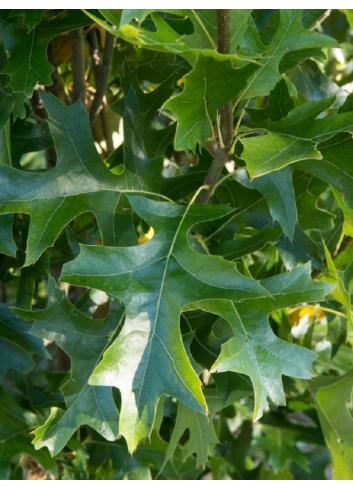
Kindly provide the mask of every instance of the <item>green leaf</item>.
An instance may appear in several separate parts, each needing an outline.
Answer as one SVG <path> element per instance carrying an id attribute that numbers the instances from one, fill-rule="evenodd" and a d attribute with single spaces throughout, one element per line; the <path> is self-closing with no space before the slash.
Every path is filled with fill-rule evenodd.
<path id="1" fill-rule="evenodd" d="M 298 441 L 298 436 L 294 429 L 288 429 L 279 426 L 261 425 L 262 436 L 256 436 L 253 441 L 252 445 L 257 448 L 261 448 L 269 452 L 269 465 L 273 468 L 274 474 L 278 474 L 285 465 L 288 460 L 293 461 L 298 466 L 308 472 L 308 463 L 306 455 L 300 452 L 296 446 L 296 442 Z"/>
<path id="2" fill-rule="evenodd" d="M 295 478 L 291 472 L 288 467 L 288 464 L 285 464 L 276 474 L 271 468 L 267 467 L 267 464 L 263 464 L 259 478 L 261 480 L 272 480 L 270 481 L 277 480 L 294 480 Z M 307 473 L 303 470 L 301 472 L 305 474 Z M 304 477 L 300 477 L 301 480 Z"/>
<path id="3" fill-rule="evenodd" d="M 312 390 L 319 416 L 320 422 L 331 457 L 333 472 L 333 480 L 353 480 L 353 421 L 352 416 L 348 409 L 348 405 L 351 401 L 351 397 L 353 382 L 353 372 L 352 370 L 342 377 L 321 377 L 312 382 Z"/>
<path id="4" fill-rule="evenodd" d="M 20 275 L 19 285 L 17 293 L 16 302 L 16 307 L 31 310 L 33 302 L 33 298 L 35 290 L 36 278 L 39 277 L 46 277 L 50 266 L 50 256 L 49 252 L 44 252 L 43 254 L 37 262 L 29 267 L 21 268 Z"/>
<path id="5" fill-rule="evenodd" d="M 235 233 L 243 234 L 238 229 L 245 227 L 252 227 L 262 232 L 259 236 L 259 248 L 267 242 L 260 239 L 267 236 L 264 226 L 273 226 L 273 220 L 277 218 L 285 231 L 293 233 L 289 225 L 294 226 L 294 234 L 290 240 L 281 235 L 276 245 L 286 257 L 286 264 L 289 269 L 293 268 L 300 262 L 306 262 L 312 258 L 316 260 L 316 266 L 321 267 L 321 251 L 319 246 L 305 233 L 301 227 L 295 224 L 295 217 L 297 220 L 297 205 L 299 210 L 299 222 L 307 230 L 311 223 L 314 228 L 325 229 L 331 229 L 333 225 L 332 219 L 334 215 L 317 207 L 317 198 L 327 189 L 327 185 L 303 172 L 296 172 L 293 180 L 295 185 L 296 195 L 295 195 L 292 181 L 291 168 L 289 167 L 257 178 L 250 182 L 244 170 L 237 171 L 234 175 L 243 185 L 229 179 L 225 181 L 226 193 L 222 186 L 218 186 L 215 193 L 223 203 L 230 203 L 235 207 L 240 207 L 236 215 L 230 218 L 228 226 L 221 230 L 228 223 L 224 221 L 218 229 L 209 236 L 207 240 L 214 237 L 219 240 L 226 241 L 233 237 Z M 233 246 L 241 251 L 242 246 L 230 241 L 227 245 L 231 251 Z M 256 247 L 257 239 L 252 233 L 251 238 L 245 238 Z M 272 218 L 264 201 L 265 196 L 270 208 Z M 218 245 L 211 243 L 210 250 L 217 249 Z M 261 189 L 264 197 L 253 188 Z M 307 212 L 307 206 L 310 206 L 310 212 Z M 242 245 L 247 246 L 247 240 Z M 234 236 L 237 241 L 238 236 Z"/>
<path id="6" fill-rule="evenodd" d="M 285 405 L 285 399 L 282 384 L 282 375 L 311 379 L 311 364 L 317 356 L 313 352 L 281 340 L 274 335 L 268 322 L 268 317 L 271 312 L 303 302 L 322 300 L 325 295 L 332 291 L 332 286 L 325 284 L 319 284 L 311 280 L 310 273 L 310 263 L 295 269 L 289 273 L 283 274 L 260 281 L 260 284 L 270 292 L 271 298 L 248 299 L 240 303 L 226 303 L 218 301 L 200 301 L 195 305 L 204 310 L 218 314 L 229 322 L 233 330 L 234 336 L 222 346 L 221 354 L 212 367 L 211 372 L 219 372 L 232 371 L 246 374 L 251 378 L 255 393 L 254 420 L 260 419 L 264 410 L 269 408 L 268 399 L 279 405 Z"/>
<path id="7" fill-rule="evenodd" d="M 229 396 L 235 391 L 243 391 L 244 392 L 249 391 L 253 393 L 251 382 L 249 381 L 248 377 L 238 373 L 232 372 L 222 372 L 218 373 L 213 373 L 212 377 L 217 387 L 217 394 L 224 404 L 228 400 Z M 227 341 L 230 337 L 225 337 L 224 340 Z M 217 334 L 220 334 L 216 327 Z"/>
<path id="8" fill-rule="evenodd" d="M 227 448 L 223 453 L 223 457 L 230 465 L 229 472 L 232 478 L 236 480 L 252 479 L 257 478 L 257 470 L 251 471 L 251 466 L 247 463 L 249 459 L 248 455 L 250 450 L 253 433 L 252 422 L 246 419 L 245 418 L 240 427 L 240 432 L 236 439 L 228 432 L 228 442 L 224 448 Z"/>
<path id="9" fill-rule="evenodd" d="M 92 289 L 88 289 L 86 293 L 75 303 L 75 307 L 81 311 L 84 314 L 90 317 L 95 313 L 100 304 L 104 302 L 107 297 L 106 294 L 100 291 Z"/>
<path id="10" fill-rule="evenodd" d="M 306 458 L 308 462 L 309 468 L 309 472 L 308 472 L 293 464 L 290 465 L 290 470 L 296 480 L 327 480 L 327 468 L 330 463 L 329 455 L 326 447 L 317 446 L 310 453 L 306 454 Z"/>
<path id="11" fill-rule="evenodd" d="M 19 346 L 13 342 L 6 339 L 0 337 L 0 354 L 1 358 L 0 371 L 0 379 L 11 369 L 15 369 L 25 373 L 29 373 L 33 369 L 35 364 L 33 360 L 32 355 Z"/>
<path id="12" fill-rule="evenodd" d="M 261 41 L 254 23 L 250 24 L 241 42 L 241 50 L 239 54 L 249 57 L 256 57 L 260 63 L 262 65 L 253 76 L 241 96 L 244 99 L 260 96 L 267 95 L 281 78 L 278 69 L 279 64 L 283 56 L 287 53 L 305 48 L 324 47 L 339 47 L 339 45 L 335 40 L 317 33 L 306 30 L 302 25 L 302 10 L 284 9 L 280 9 L 280 24 L 270 44 L 265 46 Z"/>
<path id="13" fill-rule="evenodd" d="M 21 170 L 20 160 L 23 155 L 27 153 L 39 151 L 52 147 L 54 143 L 49 129 L 48 124 L 44 123 L 39 125 L 36 124 L 32 124 L 18 120 L 11 127 L 11 146 L 12 166 Z"/>
<path id="14" fill-rule="evenodd" d="M 83 247 L 78 258 L 65 266 L 61 280 L 78 285 L 88 285 L 118 297 L 125 303 L 127 320 L 119 337 L 106 352 L 103 359 L 91 377 L 91 385 L 113 385 L 121 389 L 122 403 L 120 426 L 121 434 L 126 438 L 130 451 L 134 450 L 141 439 L 149 435 L 153 422 L 157 402 L 163 393 L 171 395 L 198 412 L 205 413 L 207 409 L 200 387 L 201 383 L 191 366 L 182 344 L 179 328 L 179 316 L 184 306 L 203 297 L 239 300 L 244 298 L 264 296 L 268 293 L 255 281 L 242 276 L 235 270 L 234 265 L 218 257 L 199 255 L 190 249 L 187 239 L 187 231 L 192 225 L 224 216 L 232 210 L 225 206 L 207 206 L 197 205 L 185 207 L 174 204 L 153 202 L 142 197 L 129 196 L 129 200 L 136 213 L 156 230 L 153 239 L 140 247 L 121 248 Z"/>
<path id="15" fill-rule="evenodd" d="M 151 50 L 140 48 L 142 49 L 136 50 L 132 53 L 131 60 L 129 58 L 129 64 L 131 68 L 138 68 L 139 79 L 146 80 L 158 84 L 164 82 L 169 76 L 178 71 L 181 77 L 187 73 L 191 68 L 188 62 L 182 58 L 178 57 L 171 53 L 156 52 Z"/>
<path id="16" fill-rule="evenodd" d="M 16 245 L 13 239 L 12 230 L 13 214 L 6 214 L 1 216 L 0 217 L 0 253 L 9 256 L 16 257 Z"/>
<path id="17" fill-rule="evenodd" d="M 92 22 L 84 13 L 79 10 L 69 10 L 67 17 L 44 21 L 42 22 L 29 33 L 27 33 L 27 28 L 18 26 L 13 20 L 8 18 L 8 12 L 3 9 L 0 19 L 1 36 L 7 50 L 9 51 L 11 58 L 9 62 L 1 72 L 11 77 L 9 84 L 13 92 L 22 92 L 27 96 L 31 98 L 35 84 L 47 86 L 52 84 L 53 82 L 50 76 L 53 70 L 53 66 L 48 62 L 46 53 L 49 42 L 54 37 L 69 31 L 92 24 Z"/>
<path id="18" fill-rule="evenodd" d="M 163 11 L 164 12 L 174 14 L 174 15 L 185 16 L 192 14 L 192 9 L 165 9 L 161 10 L 157 9 L 123 9 L 118 27 L 120 28 L 125 25 L 129 24 L 131 20 L 136 19 L 140 25 L 146 17 L 153 12 Z M 102 13 L 108 18 L 109 21 L 113 19 L 108 17 L 109 13 L 111 16 L 112 9 L 102 9 Z"/>
<path id="19" fill-rule="evenodd" d="M 344 217 L 343 231 L 345 235 L 353 237 L 353 210 L 348 207 L 347 206 L 345 201 L 341 194 L 336 188 L 332 188 L 332 190 L 336 200 L 340 207 L 343 213 Z"/>
<path id="20" fill-rule="evenodd" d="M 308 29 L 314 25 L 319 19 L 321 19 L 326 12 L 326 9 L 305 9 L 303 10 L 302 19 L 302 24 L 304 28 Z"/>
<path id="21" fill-rule="evenodd" d="M 28 32 L 30 32 L 35 26 L 41 22 L 43 15 L 46 11 L 46 9 L 30 9 L 24 10 L 18 9 L 14 9 L 9 17 L 10 18 L 20 15 L 24 15 L 23 23 L 28 27 Z"/>
<path id="22" fill-rule="evenodd" d="M 351 242 L 334 260 L 334 264 L 337 269 L 346 269 L 349 264 L 350 264 L 352 256 L 353 250 L 353 242 Z"/>
<path id="23" fill-rule="evenodd" d="M 46 477 L 45 468 L 61 480 L 303 480 L 352 479 L 353 367 L 351 300 L 353 292 L 353 94 L 346 93 L 352 80 L 350 33 L 346 12 L 339 9 L 229 9 L 230 39 L 223 39 L 220 9 L 121 9 L 81 10 L 7 9 L 0 13 L 0 479 Z M 212 181 L 208 177 L 217 166 L 216 135 L 234 132 L 232 150 Z M 208 179 L 213 192 L 207 205 L 194 204 Z M 92 101 L 102 99 L 101 111 L 91 127 L 89 112 Z M 77 90 L 87 84 L 86 103 L 71 103 Z M 77 29 L 85 33 L 79 50 L 71 38 Z M 223 121 L 223 104 L 233 106 L 232 118 Z M 344 382 L 344 393 L 335 391 Z"/>
<path id="24" fill-rule="evenodd" d="M 353 27 L 353 9 L 343 9 L 341 10 L 345 13 L 350 26 Z"/>
<path id="25" fill-rule="evenodd" d="M 268 242 L 276 242 L 282 234 L 282 230 L 280 226 L 264 226 L 258 233 L 251 237 L 247 238 L 240 238 L 224 242 L 218 246 L 211 248 L 213 254 L 221 255 L 231 261 L 233 261 L 262 249 Z"/>
<path id="26" fill-rule="evenodd" d="M 173 480 L 181 478 L 178 473 L 177 468 L 179 464 L 177 462 L 177 457 L 170 461 L 163 467 L 164 458 L 168 445 L 166 442 L 159 438 L 155 431 L 151 437 L 151 443 L 147 440 L 143 445 L 138 447 L 132 458 L 127 448 L 125 440 L 121 439 L 113 443 L 108 443 L 103 439 L 95 435 L 87 442 L 88 452 L 90 456 L 90 465 L 91 471 L 95 471 L 100 467 L 110 462 L 111 468 L 111 478 L 118 479 L 152 479 L 150 471 L 153 468 L 157 473 L 161 472 L 162 478 Z M 181 458 L 182 452 L 178 449 L 178 458 Z"/>
<path id="27" fill-rule="evenodd" d="M 168 101 L 164 104 L 163 109 L 169 109 L 176 113 L 178 120 L 175 142 L 175 150 L 191 150 L 195 152 L 197 143 L 202 147 L 210 136 L 210 132 L 217 114 L 217 110 L 230 101 L 245 87 L 249 77 L 256 69 L 256 65 L 249 64 L 239 69 L 234 69 L 230 60 L 218 61 L 201 53 L 197 60 L 194 68 L 185 78 L 185 87 L 182 93 Z M 220 78 L 224 82 L 219 86 Z"/>
<path id="28" fill-rule="evenodd" d="M 247 108 L 246 111 L 253 122 L 257 125 L 259 125 L 268 119 L 272 122 L 276 122 L 286 117 L 291 110 L 295 107 L 293 98 L 290 96 L 287 83 L 285 79 L 281 79 L 270 92 L 266 107 L 261 109 Z"/>
<path id="29" fill-rule="evenodd" d="M 189 333 L 183 334 L 182 338 L 184 347 L 192 367 L 197 375 L 199 376 L 203 373 L 203 369 L 194 359 L 191 353 L 191 344 L 194 338 L 194 334 L 195 333 L 191 332 Z"/>
<path id="30" fill-rule="evenodd" d="M 25 95 L 21 93 L 13 93 L 12 89 L 7 86 L 9 81 L 10 77 L 4 73 L 0 73 L 0 131 L 2 130 L 9 118 L 13 109 L 13 118 L 15 121 L 17 117 L 24 118 L 26 114 L 25 109 L 23 105 L 26 99 Z M 2 72 L 8 63 L 4 41 L 0 39 L 0 72 Z"/>
<path id="31" fill-rule="evenodd" d="M 336 286 L 331 294 L 334 299 L 345 306 L 347 319 L 353 327 L 353 322 L 351 308 L 351 300 L 349 292 L 345 289 L 344 278 L 342 279 L 338 274 L 331 256 L 325 244 L 324 245 L 325 255 L 327 266 L 325 273 L 321 276 L 321 281 L 330 283 Z"/>
<path id="32" fill-rule="evenodd" d="M 49 385 L 45 390 L 50 393 L 55 393 L 60 390 L 62 386 L 70 380 L 70 372 L 54 372 L 46 370 L 44 372 L 43 371 L 45 379 L 49 382 Z"/>
<path id="33" fill-rule="evenodd" d="M 176 422 L 166 455 L 165 464 L 172 457 L 179 440 L 187 428 L 189 431 L 189 439 L 185 448 L 184 446 L 185 459 L 194 453 L 196 454 L 196 462 L 204 468 L 207 462 L 208 450 L 208 446 L 219 442 L 214 429 L 213 420 L 213 413 L 209 413 L 208 417 L 197 412 L 182 403 L 178 403 L 178 412 Z M 208 402 L 209 409 L 211 409 L 210 405 Z M 206 401 L 210 401 L 208 397 Z"/>
<path id="34" fill-rule="evenodd" d="M 175 80 L 178 74 L 178 70 L 174 72 L 168 77 L 154 90 L 148 93 L 144 93 L 138 82 L 138 70 L 130 71 L 127 61 L 125 59 L 124 66 L 124 73 L 120 80 L 125 97 L 128 96 L 131 85 L 136 93 L 139 109 L 141 113 L 137 124 L 137 117 L 135 120 L 136 131 L 139 135 L 139 139 L 143 141 L 143 145 L 147 156 L 152 158 L 164 155 L 166 149 L 173 140 L 175 125 L 172 124 L 166 128 L 157 130 L 151 123 L 152 118 L 162 105 L 173 94 Z M 111 110 L 118 113 L 123 117 L 124 113 L 124 100 L 120 99 L 110 106 Z M 114 153 L 118 153 L 118 149 L 108 158 L 107 162 L 111 164 L 111 169 L 115 157 Z"/>
<path id="35" fill-rule="evenodd" d="M 38 420 L 35 414 L 22 408 L 0 387 L 1 402 L 0 405 L 0 479 L 4 480 L 8 479 L 10 472 L 10 465 L 15 456 L 22 454 L 27 454 L 31 456 L 47 470 L 57 476 L 57 470 L 56 461 L 51 458 L 49 452 L 45 450 L 36 451 L 31 443 L 31 438 L 28 431 L 38 425 Z"/>
<path id="36" fill-rule="evenodd" d="M 107 23 L 97 18 L 88 11 L 87 14 L 114 35 L 123 38 L 128 42 L 154 50 L 176 54 L 190 58 L 197 58 L 202 51 L 216 59 L 223 59 L 227 56 L 217 53 L 217 14 L 215 9 L 164 9 L 158 11 L 184 16 L 188 15 L 193 25 L 194 31 L 191 35 L 181 35 L 168 24 L 167 19 L 158 14 L 156 9 L 124 9 L 121 17 L 116 15 L 116 10 L 108 9 L 103 9 L 99 11 L 114 25 L 120 29 L 114 29 Z M 230 51 L 231 55 L 235 54 L 240 40 L 247 27 L 251 13 L 251 9 L 231 9 L 230 30 Z M 132 18 L 137 18 L 140 22 L 150 13 L 155 28 L 152 32 L 141 27 L 136 26 L 129 23 Z"/>
<path id="37" fill-rule="evenodd" d="M 204 391 L 209 411 L 208 417 L 192 409 L 180 402 L 178 404 L 178 411 L 175 426 L 168 446 L 164 466 L 172 457 L 179 441 L 187 428 L 189 431 L 189 438 L 187 442 L 183 447 L 184 455 L 184 460 L 195 452 L 196 455 L 196 463 L 204 468 L 207 462 L 208 456 L 209 445 L 220 442 L 215 432 L 213 421 L 215 414 L 224 408 L 252 394 L 252 391 L 247 390 L 242 392 L 233 392 L 230 396 L 227 401 L 223 402 L 217 395 L 216 390 L 212 389 L 208 389 Z"/>
<path id="38" fill-rule="evenodd" d="M 315 61 L 309 60 L 302 64 L 291 73 L 289 77 L 291 82 L 294 84 L 300 94 L 304 95 L 307 100 L 319 100 L 336 95 L 336 100 L 333 106 L 338 107 L 344 103 L 348 95 L 348 93 L 331 80 L 324 75 Z"/>
<path id="39" fill-rule="evenodd" d="M 292 169 L 287 167 L 282 169 L 262 176 L 253 180 L 253 186 L 263 194 L 269 207 L 273 220 L 277 220 L 281 226 L 285 235 L 291 240 L 293 240 L 295 227 L 298 219 L 297 213 L 297 209 L 292 179 Z"/>
<path id="40" fill-rule="evenodd" d="M 0 366 L 0 379 L 11 369 L 27 374 L 33 370 L 35 363 L 33 355 L 37 355 L 45 359 L 51 359 L 51 356 L 44 346 L 43 341 L 32 337 L 29 333 L 30 328 L 30 324 L 17 318 L 11 311 L 6 304 L 0 304 L 0 355 L 1 359 Z"/>
<path id="41" fill-rule="evenodd" d="M 232 336 L 232 333 L 224 340 L 222 335 L 219 332 L 219 321 L 225 321 L 211 313 L 207 313 L 201 310 L 190 310 L 182 313 L 181 319 L 182 317 L 181 328 L 186 323 L 190 331 L 193 331 L 194 338 L 190 348 L 192 356 L 198 364 L 203 365 L 208 371 L 210 369 L 217 358 L 221 350 L 221 344 Z M 223 392 L 219 394 L 224 403 L 228 396 L 232 391 L 226 393 Z M 251 387 L 251 383 L 249 382 L 248 388 Z M 226 325 L 230 330 L 230 328 L 227 322 Z M 238 388 L 238 381 L 235 388 Z M 242 386 L 239 390 L 244 390 Z M 224 374 L 215 374 L 219 376 Z M 233 374 L 237 376 L 240 374 Z M 235 381 L 230 384 L 233 385 Z"/>
<path id="42" fill-rule="evenodd" d="M 111 309 L 108 317 L 104 320 L 97 320 L 88 318 L 71 304 L 63 291 L 57 288 L 53 278 L 49 277 L 48 288 L 49 306 L 46 310 L 32 312 L 13 308 L 12 310 L 21 318 L 34 321 L 31 334 L 57 343 L 59 347 L 70 356 L 72 364 L 71 379 L 63 386 L 61 390 L 66 399 L 67 411 L 52 407 L 52 412 L 45 424 L 34 432 L 35 438 L 33 442 L 37 450 L 46 445 L 53 456 L 59 453 L 80 425 L 89 425 L 110 441 L 115 440 L 118 434 L 118 414 L 113 400 L 111 387 L 96 387 L 88 385 L 88 380 L 112 338 L 121 325 L 123 318 L 123 305 L 116 300 L 112 300 L 110 304 Z"/>
<path id="43" fill-rule="evenodd" d="M 11 143 L 10 134 L 11 130 L 10 119 L 9 117 L 4 128 L 0 130 L 0 164 L 3 165 L 12 166 L 11 149 Z"/>
<path id="44" fill-rule="evenodd" d="M 308 260 L 312 260 L 314 266 L 318 268 L 323 269 L 321 256 L 322 250 L 306 232 L 297 224 L 295 228 L 294 236 L 292 241 L 283 235 L 280 237 L 279 241 L 275 245 L 279 252 L 287 269 L 290 270 L 294 269 L 298 264 L 307 262 Z"/>
<path id="45" fill-rule="evenodd" d="M 343 133 L 337 135 L 330 139 L 318 145 L 318 149 L 323 157 L 320 161 L 310 160 L 301 162 L 297 164 L 302 169 L 322 180 L 338 190 L 344 197 L 351 206 L 353 202 L 352 198 L 353 194 L 352 176 L 353 170 L 351 164 L 351 160 L 350 156 L 353 149 L 353 140 L 350 134 Z"/>
<path id="46" fill-rule="evenodd" d="M 334 225 L 333 219 L 335 215 L 323 209 L 318 207 L 317 203 L 319 198 L 328 188 L 327 184 L 306 173 L 302 173 L 299 178 L 295 178 L 294 185 L 299 224 L 303 230 L 308 231 L 314 230 L 325 231 L 333 230 Z"/>
<path id="47" fill-rule="evenodd" d="M 25 266 L 31 265 L 39 258 L 45 249 L 53 245 L 62 229 L 76 216 L 87 211 L 93 212 L 96 216 L 104 244 L 115 245 L 128 239 L 127 244 L 131 244 L 131 215 L 124 202 L 120 203 L 122 192 L 144 193 L 159 196 L 153 192 L 159 189 L 163 161 L 161 158 L 149 159 L 145 156 L 138 132 L 140 116 L 134 91 L 131 90 L 126 100 L 126 113 L 124 120 L 125 138 L 124 142 L 125 168 L 121 175 L 113 175 L 102 161 L 95 147 L 90 129 L 88 116 L 80 102 L 70 107 L 64 106 L 60 101 L 50 94 L 42 92 L 41 96 L 49 115 L 49 125 L 58 156 L 58 162 L 55 168 L 43 173 L 31 173 L 0 165 L 0 182 L 5 190 L 2 195 L 0 206 L 0 213 L 17 212 L 24 212 L 32 216 L 27 245 Z M 105 205 L 101 206 L 104 198 Z"/>
<path id="48" fill-rule="evenodd" d="M 311 101 L 291 111 L 285 120 L 273 123 L 266 121 L 260 125 L 267 132 L 266 136 L 241 139 L 245 149 L 242 155 L 246 162 L 250 177 L 256 177 L 284 167 L 299 160 L 313 159 L 322 159 L 318 143 L 326 140 L 341 132 L 348 132 L 353 133 L 352 113 L 343 113 L 330 117 L 316 119 L 320 114 L 331 107 L 335 100 L 333 97 L 319 101 Z"/>
<path id="49" fill-rule="evenodd" d="M 265 225 L 271 223 L 271 217 L 265 203 L 265 199 L 260 192 L 254 189 L 248 178 L 246 170 L 241 170 L 236 172 L 233 178 L 229 178 L 224 181 L 223 185 L 219 185 L 216 189 L 215 194 L 221 203 L 237 208 L 237 212 L 226 219 L 216 221 L 210 225 L 213 232 L 206 240 L 213 238 L 218 239 L 222 238 L 227 239 L 233 238 L 234 234 L 242 227 L 246 227 L 250 226 L 256 229 L 260 229 Z M 230 236 L 226 232 L 229 228 Z M 263 219 L 264 214 L 267 216 Z"/>
<path id="50" fill-rule="evenodd" d="M 332 346 L 331 353 L 331 358 L 334 358 L 338 352 L 341 346 L 346 343 L 347 337 L 347 319 L 341 316 L 337 315 L 332 315 L 328 314 L 326 315 L 334 318 L 330 321 L 328 317 L 327 334 L 326 339 L 330 342 Z"/>
<path id="51" fill-rule="evenodd" d="M 338 111 L 339 115 L 340 113 L 351 112 L 353 111 L 353 94 L 349 94 L 346 99 L 344 103 L 339 107 Z"/>
<path id="52" fill-rule="evenodd" d="M 317 48 L 305 48 L 300 50 L 289 52 L 283 57 L 279 65 L 279 73 L 282 74 L 288 72 L 292 70 L 302 63 L 308 58 L 319 58 L 326 59 L 326 55 L 321 49 Z M 298 73 L 302 70 L 303 74 L 305 70 L 302 65 L 300 69 L 299 67 L 296 71 Z M 291 72 L 290 77 L 291 81 L 293 76 L 296 77 Z M 330 80 L 326 78 L 327 82 Z M 313 98 L 311 96 L 308 100 Z"/>
<path id="53" fill-rule="evenodd" d="M 6 304 L 0 304 L 0 336 L 14 343 L 21 348 L 32 355 L 35 354 L 43 358 L 51 359 L 51 356 L 45 347 L 42 340 L 34 337 L 30 334 L 31 324 L 18 318 L 9 308 Z"/>
<path id="54" fill-rule="evenodd" d="M 200 186 L 202 185 L 211 165 L 213 160 L 213 156 L 206 148 L 202 148 L 201 152 L 198 154 L 199 158 L 198 164 L 196 166 L 186 167 L 184 166 L 179 168 L 179 173 L 176 177 L 167 178 L 163 177 L 162 180 L 161 191 L 163 195 L 173 200 L 185 199 L 188 195 L 195 193 Z"/>

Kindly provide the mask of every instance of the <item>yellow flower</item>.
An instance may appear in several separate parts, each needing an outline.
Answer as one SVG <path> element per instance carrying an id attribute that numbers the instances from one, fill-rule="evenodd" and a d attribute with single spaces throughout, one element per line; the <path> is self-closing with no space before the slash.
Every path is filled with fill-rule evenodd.
<path id="1" fill-rule="evenodd" d="M 154 229 L 151 227 L 149 231 L 141 238 L 138 238 L 139 244 L 141 244 L 145 243 L 151 239 L 154 235 Z"/>
<path id="2" fill-rule="evenodd" d="M 324 318 L 324 314 L 321 308 L 319 307 L 312 306 L 308 305 L 310 306 L 304 306 L 300 308 L 298 308 L 288 309 L 288 320 L 293 324 L 298 324 L 301 318 L 302 318 L 307 315 L 309 315 L 310 320 L 314 320 L 315 313 L 316 311 L 316 318 L 318 319 L 322 319 Z"/>

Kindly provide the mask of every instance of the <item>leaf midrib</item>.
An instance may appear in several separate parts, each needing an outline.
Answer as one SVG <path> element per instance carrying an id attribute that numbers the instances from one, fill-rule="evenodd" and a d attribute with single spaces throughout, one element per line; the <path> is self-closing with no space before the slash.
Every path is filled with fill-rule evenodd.
<path id="1" fill-rule="evenodd" d="M 169 261 L 172 255 L 174 246 L 185 218 L 197 195 L 197 193 L 190 202 L 187 207 L 180 221 L 172 242 L 169 252 L 166 258 L 166 263 L 162 279 L 161 284 L 157 305 L 152 334 L 149 339 L 149 348 L 146 361 L 142 379 L 137 400 L 135 405 L 139 406 L 147 369 L 149 365 L 149 360 L 151 352 L 153 339 L 156 334 L 156 330 L 161 299 L 165 280 L 168 268 Z M 135 423 L 133 434 L 135 440 L 137 426 Z M 187 388 L 194 399 L 198 402 L 191 390 L 184 384 Z"/>

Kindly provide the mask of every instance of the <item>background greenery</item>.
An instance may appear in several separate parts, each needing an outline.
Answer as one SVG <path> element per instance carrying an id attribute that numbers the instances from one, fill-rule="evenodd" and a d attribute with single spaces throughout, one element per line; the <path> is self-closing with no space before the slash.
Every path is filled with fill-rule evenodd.
<path id="1" fill-rule="evenodd" d="M 217 36 L 216 10 L 109 10 L 36 10 L 0 10 L 0 37 L 0 479 L 263 479 L 353 479 L 353 338 L 351 313 L 353 233 L 352 193 L 353 73 L 353 10 L 232 10 L 231 15 L 231 41 L 229 51 L 222 51 Z M 160 291 L 166 279 L 169 289 L 158 301 L 165 316 L 159 334 L 175 324 L 180 328 L 165 337 L 167 355 L 155 346 L 137 398 L 146 396 L 143 415 L 134 415 L 135 405 L 123 384 L 145 362 L 136 330 L 129 346 L 125 342 L 128 319 L 139 317 L 145 290 Z M 186 361 L 181 379 L 194 389 L 190 395 L 164 385 L 175 382 L 168 358 Z M 222 163 L 211 188 L 198 193 L 196 202 L 211 203 L 207 207 L 191 206 L 199 188 L 209 180 L 212 160 Z M 133 274 L 109 281 L 109 275 L 134 263 Z M 156 260 L 168 260 L 165 269 L 149 266 L 150 252 Z M 122 350 L 126 355 L 113 380 L 110 374 Z M 170 259 L 183 264 L 182 273 L 167 268 Z M 217 304 L 216 299 L 235 301 L 235 310 Z M 231 132 L 225 129 L 226 110 L 230 109 Z M 202 275 L 211 264 L 215 271 L 210 275 Z"/>

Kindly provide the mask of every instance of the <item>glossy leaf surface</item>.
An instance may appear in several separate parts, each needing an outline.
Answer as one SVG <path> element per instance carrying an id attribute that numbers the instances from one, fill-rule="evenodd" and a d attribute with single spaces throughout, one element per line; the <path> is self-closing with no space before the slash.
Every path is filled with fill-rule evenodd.
<path id="1" fill-rule="evenodd" d="M 52 276 L 49 280 L 49 307 L 43 311 L 31 312 L 17 309 L 13 309 L 19 317 L 29 320 L 35 320 L 30 334 L 53 341 L 71 357 L 72 372 L 71 379 L 63 386 L 61 390 L 66 400 L 67 410 L 53 409 L 51 415 L 43 426 L 35 431 L 34 443 L 37 449 L 46 446 L 53 455 L 59 453 L 79 426 L 87 424 L 109 440 L 114 441 L 119 433 L 118 422 L 118 414 L 112 396 L 111 388 L 88 386 L 88 379 L 95 368 L 112 337 L 121 326 L 125 310 L 119 301 L 111 301 L 111 310 L 108 317 L 105 321 L 89 319 L 69 302 L 65 294 L 56 287 Z"/>
<path id="2" fill-rule="evenodd" d="M 206 257 L 191 250 L 187 241 L 187 231 L 193 224 L 228 214 L 229 208 L 222 206 L 190 206 L 185 207 L 167 203 L 158 203 L 139 197 L 129 197 L 130 203 L 138 214 L 155 229 L 155 238 L 140 247 L 116 248 L 84 247 L 76 261 L 65 266 L 62 279 L 76 285 L 89 285 L 120 298 L 126 306 L 126 319 L 124 327 L 119 337 L 109 349 L 91 377 L 90 382 L 94 385 L 113 385 L 119 388 L 122 394 L 121 432 L 127 440 L 130 451 L 134 450 L 138 442 L 149 433 L 153 422 L 156 403 L 162 394 L 172 395 L 196 411 L 203 413 L 207 412 L 207 407 L 200 389 L 200 381 L 191 366 L 182 344 L 178 325 L 180 312 L 185 305 L 201 298 L 218 298 L 238 300 L 246 298 L 264 296 L 268 294 L 257 282 L 239 275 L 232 264 L 218 257 Z M 158 372 L 158 378 L 151 383 L 154 372 Z M 173 292 L 177 286 L 179 291 L 176 297 Z M 100 272 L 96 273 L 98 262 Z M 150 284 L 146 290 L 144 283 Z"/>

